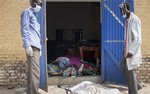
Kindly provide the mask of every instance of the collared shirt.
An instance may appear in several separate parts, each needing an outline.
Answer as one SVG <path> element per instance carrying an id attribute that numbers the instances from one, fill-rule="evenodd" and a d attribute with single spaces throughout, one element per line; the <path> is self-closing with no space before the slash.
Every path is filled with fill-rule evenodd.
<path id="1" fill-rule="evenodd" d="M 127 50 L 126 52 L 127 48 L 126 45 L 127 47 L 127 41 L 128 35 L 127 37 L 128 29 L 128 20 L 130 19 L 126 19 L 126 27 L 125 32 L 124 45 L 124 57 L 128 56 L 127 55 Z"/>
<path id="2" fill-rule="evenodd" d="M 31 7 L 27 9 L 22 12 L 21 17 L 21 32 L 23 43 L 23 47 L 25 48 L 29 46 L 33 46 L 38 48 L 41 49 L 41 39 L 40 28 L 40 24 L 38 23 L 36 15 L 33 9 L 31 8 L 33 7 Z"/>
<path id="3" fill-rule="evenodd" d="M 129 71 L 130 70 L 137 69 L 140 65 L 142 62 L 141 46 L 142 41 L 141 26 L 141 22 L 139 18 L 133 13 L 131 12 L 128 22 L 127 31 L 126 29 L 127 33 L 126 31 L 125 36 L 127 36 L 126 45 L 126 55 L 128 52 L 132 54 L 132 57 L 130 58 L 126 58 L 127 66 Z"/>

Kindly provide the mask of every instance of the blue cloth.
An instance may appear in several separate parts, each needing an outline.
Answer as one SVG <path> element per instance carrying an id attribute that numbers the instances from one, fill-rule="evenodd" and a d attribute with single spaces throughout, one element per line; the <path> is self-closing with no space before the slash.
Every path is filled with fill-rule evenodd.
<path id="1" fill-rule="evenodd" d="M 21 32 L 23 43 L 23 47 L 25 48 L 29 46 L 33 46 L 38 48 L 41 49 L 41 37 L 40 28 L 40 24 L 38 23 L 36 15 L 32 7 L 31 7 L 27 9 L 22 12 L 21 17 Z"/>
<path id="2" fill-rule="evenodd" d="M 60 68 L 64 69 L 65 68 L 67 67 L 65 66 L 69 66 L 69 59 L 66 57 L 59 57 L 53 62 L 58 62 Z"/>

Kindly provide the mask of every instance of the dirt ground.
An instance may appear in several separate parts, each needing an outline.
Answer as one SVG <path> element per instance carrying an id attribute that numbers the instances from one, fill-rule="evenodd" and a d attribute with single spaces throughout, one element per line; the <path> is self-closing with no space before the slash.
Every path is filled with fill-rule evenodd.
<path id="1" fill-rule="evenodd" d="M 48 86 L 48 92 L 44 92 L 43 90 L 40 90 L 40 93 L 43 94 L 66 94 L 66 91 L 63 89 L 57 88 L 57 86 Z M 102 85 L 110 88 L 120 89 L 118 90 L 123 94 L 128 94 L 128 92 L 126 91 L 128 91 L 127 87 L 118 85 L 106 84 Z M 4 88 L 0 88 L 0 94 L 17 94 L 15 93 L 17 88 L 10 89 Z M 150 94 L 150 83 L 149 83 L 145 85 L 147 86 L 145 87 L 143 87 L 140 91 L 139 89 L 139 94 Z"/>

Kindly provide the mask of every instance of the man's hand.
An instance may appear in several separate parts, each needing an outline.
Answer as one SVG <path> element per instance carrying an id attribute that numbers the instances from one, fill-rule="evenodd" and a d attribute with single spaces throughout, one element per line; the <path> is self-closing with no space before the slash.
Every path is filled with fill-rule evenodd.
<path id="1" fill-rule="evenodd" d="M 127 56 L 125 57 L 127 58 L 131 58 L 133 55 L 132 54 L 128 52 Z"/>
<path id="2" fill-rule="evenodd" d="M 40 49 L 40 56 L 42 56 L 42 51 Z"/>
<path id="3" fill-rule="evenodd" d="M 25 50 L 26 54 L 30 56 L 33 56 L 33 50 L 31 46 L 28 46 Z"/>

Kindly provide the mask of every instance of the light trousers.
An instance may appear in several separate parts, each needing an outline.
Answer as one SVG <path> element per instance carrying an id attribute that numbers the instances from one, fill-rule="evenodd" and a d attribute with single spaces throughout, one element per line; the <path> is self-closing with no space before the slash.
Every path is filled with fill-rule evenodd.
<path id="1" fill-rule="evenodd" d="M 28 70 L 27 79 L 27 94 L 38 94 L 39 87 L 40 75 L 40 70 L 39 61 L 40 53 L 40 49 L 37 48 L 32 46 L 33 52 L 33 56 L 31 56 L 27 55 Z"/>

